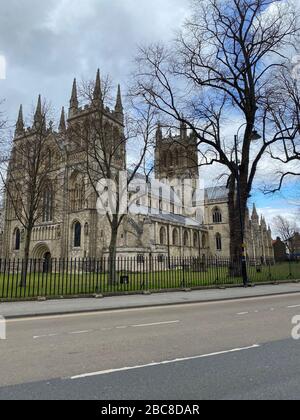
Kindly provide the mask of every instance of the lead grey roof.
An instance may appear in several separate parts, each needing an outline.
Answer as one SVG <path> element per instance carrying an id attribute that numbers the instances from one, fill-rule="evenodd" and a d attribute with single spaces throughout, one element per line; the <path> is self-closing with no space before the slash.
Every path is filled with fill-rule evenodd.
<path id="1" fill-rule="evenodd" d="M 157 214 L 151 215 L 150 213 L 150 218 L 167 222 L 172 223 L 176 223 L 187 226 L 201 227 L 202 225 L 200 222 L 195 219 L 187 217 L 182 215 L 172 214 L 163 213 L 161 214 Z"/>
<path id="2" fill-rule="evenodd" d="M 229 191 L 227 187 L 225 186 L 221 186 L 217 187 L 214 187 L 206 188 L 205 191 L 206 198 L 209 200 L 227 200 Z"/>

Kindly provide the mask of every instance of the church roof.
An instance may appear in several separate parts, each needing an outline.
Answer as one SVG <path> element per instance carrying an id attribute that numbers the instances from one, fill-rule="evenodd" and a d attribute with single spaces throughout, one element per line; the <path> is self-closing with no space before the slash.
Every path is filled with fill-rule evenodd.
<path id="1" fill-rule="evenodd" d="M 205 191 L 206 198 L 209 200 L 224 200 L 224 201 L 228 200 L 228 195 L 229 191 L 227 187 L 225 186 L 220 186 L 218 187 L 214 187 L 206 188 Z"/>
<path id="2" fill-rule="evenodd" d="M 200 222 L 193 218 L 190 218 L 182 215 L 172 214 L 163 213 L 161 214 L 150 215 L 151 220 L 152 219 L 159 220 L 170 223 L 176 223 L 190 227 L 193 227 L 198 228 L 203 226 Z"/>

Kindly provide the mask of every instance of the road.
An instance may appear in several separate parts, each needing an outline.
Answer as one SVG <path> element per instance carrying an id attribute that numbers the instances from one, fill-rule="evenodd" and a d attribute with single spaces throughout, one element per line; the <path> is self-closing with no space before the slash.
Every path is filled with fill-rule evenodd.
<path id="1" fill-rule="evenodd" d="M 300 342 L 291 339 L 292 318 L 300 313 L 300 295 L 291 295 L 222 302 L 184 305 L 38 318 L 10 320 L 7 326 L 7 340 L 0 341 L 0 399 L 92 399 L 96 400 L 115 399 L 144 399 L 148 400 L 185 399 L 300 399 Z"/>

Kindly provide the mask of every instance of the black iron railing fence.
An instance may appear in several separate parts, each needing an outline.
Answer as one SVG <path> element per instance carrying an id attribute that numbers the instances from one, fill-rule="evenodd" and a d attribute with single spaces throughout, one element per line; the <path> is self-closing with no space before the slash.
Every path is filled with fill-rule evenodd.
<path id="1" fill-rule="evenodd" d="M 80 295 L 136 293 L 172 289 L 218 287 L 243 284 L 242 280 L 240 263 L 233 261 L 229 258 L 208 258 L 204 259 L 192 258 L 145 258 L 141 256 L 137 258 L 117 258 L 114 265 L 116 272 L 112 279 L 111 270 L 111 264 L 109 258 L 95 259 L 73 259 L 29 260 L 26 271 L 24 260 L 14 260 L 4 259 L 0 260 L 0 299 L 21 299 L 41 297 L 54 297 Z M 289 280 L 300 280 L 300 261 L 288 261 L 276 264 L 272 261 L 249 260 L 247 264 L 248 268 L 249 280 L 253 283 L 273 282 Z"/>

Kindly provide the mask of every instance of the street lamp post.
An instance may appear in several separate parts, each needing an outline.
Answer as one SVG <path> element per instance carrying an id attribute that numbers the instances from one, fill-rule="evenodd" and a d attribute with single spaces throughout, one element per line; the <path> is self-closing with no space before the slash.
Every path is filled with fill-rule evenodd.
<path id="1" fill-rule="evenodd" d="M 239 217 L 241 236 L 242 247 L 241 250 L 241 263 L 242 275 L 244 287 L 248 287 L 249 282 L 247 270 L 246 248 L 245 239 L 245 235 L 243 215 L 242 209 L 241 198 L 241 187 L 240 170 L 238 156 L 238 142 L 239 132 L 242 127 L 247 124 L 243 124 L 239 129 L 237 133 L 234 138 L 235 156 L 236 171 L 237 191 L 237 197 L 239 213 Z M 259 140 L 261 137 L 256 131 L 252 131 L 251 140 Z"/>

